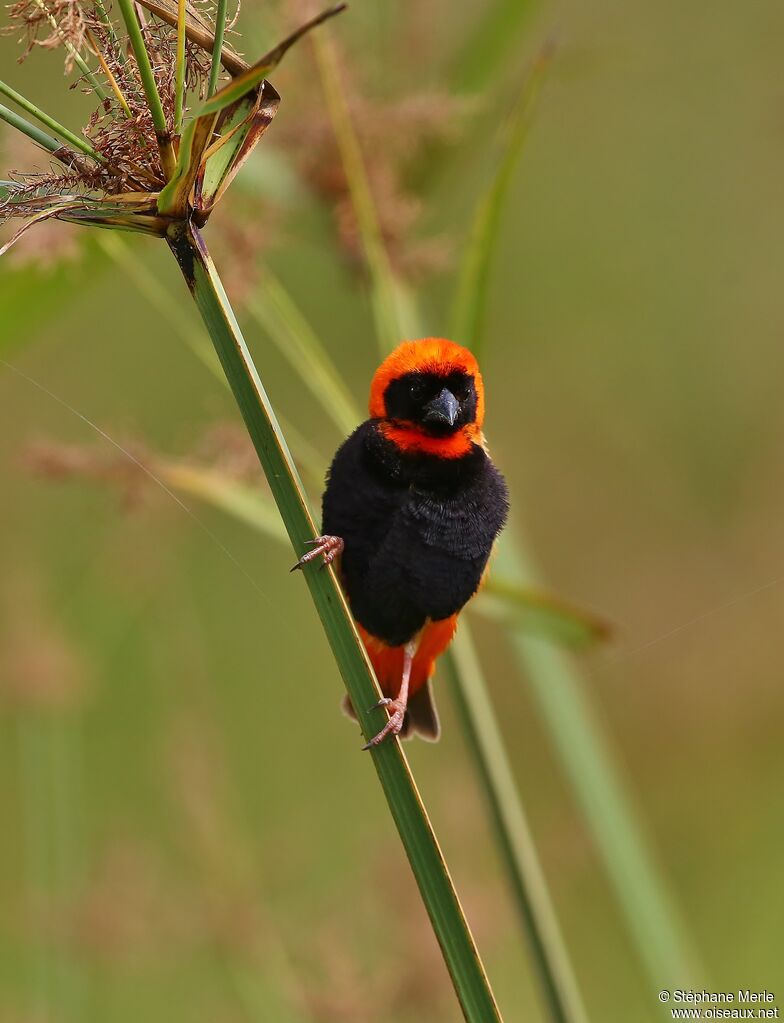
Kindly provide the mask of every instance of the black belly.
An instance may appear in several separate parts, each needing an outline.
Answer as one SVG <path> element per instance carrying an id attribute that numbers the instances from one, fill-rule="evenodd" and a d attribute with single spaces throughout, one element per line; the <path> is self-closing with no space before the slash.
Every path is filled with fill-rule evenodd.
<path id="1" fill-rule="evenodd" d="M 323 532 L 343 537 L 342 579 L 353 615 L 367 631 L 390 645 L 401 645 L 412 639 L 428 620 L 441 620 L 458 612 L 477 591 L 495 539 L 505 522 L 508 504 L 505 482 L 483 450 L 477 446 L 463 459 L 436 459 L 431 456 L 405 456 L 376 432 L 373 420 L 360 427 L 339 450 L 332 465 L 323 502 Z"/>

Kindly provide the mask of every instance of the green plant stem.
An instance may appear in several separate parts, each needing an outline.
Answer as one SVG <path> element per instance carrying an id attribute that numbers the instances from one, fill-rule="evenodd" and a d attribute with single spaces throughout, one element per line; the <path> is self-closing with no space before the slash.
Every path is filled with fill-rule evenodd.
<path id="1" fill-rule="evenodd" d="M 215 31 L 209 80 L 207 94 L 207 99 L 216 92 L 221 68 L 221 57 L 223 48 L 227 18 L 227 0 L 217 0 L 215 19 Z"/>
<path id="2" fill-rule="evenodd" d="M 463 731 L 475 761 L 489 812 L 520 915 L 524 921 L 531 953 L 551 1019 L 560 1023 L 587 1023 L 587 1016 L 563 939 L 499 727 L 490 699 L 468 623 L 462 620 L 453 644 L 442 660 L 451 687 Z"/>
<path id="3" fill-rule="evenodd" d="M 186 23 L 186 0 L 178 0 L 178 11 L 176 51 L 174 134 L 179 135 L 182 129 L 185 81 L 186 61 L 185 45 L 186 37 L 185 27 Z"/>
<path id="4" fill-rule="evenodd" d="M 103 101 L 109 97 L 90 68 L 70 41 L 66 38 L 53 14 L 47 9 L 43 0 L 36 0 L 36 4 L 44 13 L 53 29 L 60 37 L 66 50 L 74 63 L 79 69 L 98 98 Z"/>
<path id="5" fill-rule="evenodd" d="M 679 911 L 650 849 L 633 799 L 612 751 L 612 743 L 589 699 L 589 689 L 569 655 L 546 640 L 516 628 L 511 633 L 515 650 L 540 712 L 548 728 L 566 774 L 601 855 L 622 912 L 653 990 L 669 984 L 703 984 L 702 972 Z M 514 537 L 506 536 L 499 557 L 523 586 L 537 586 L 540 580 L 518 531 Z"/>
<path id="6" fill-rule="evenodd" d="M 0 79 L 0 93 L 7 97 L 73 147 L 92 159 L 99 163 L 105 163 L 104 158 L 84 139 L 73 133 L 13 89 L 6 83 Z"/>
<path id="7" fill-rule="evenodd" d="M 342 160 L 372 281 L 371 298 L 376 331 L 383 349 L 388 351 L 401 340 L 398 304 L 397 286 L 387 253 L 360 145 L 353 127 L 333 47 L 325 32 L 313 37 L 313 45 L 327 108 Z"/>
<path id="8" fill-rule="evenodd" d="M 198 231 L 180 224 L 169 236 L 169 243 L 204 320 L 246 424 L 295 551 L 299 554 L 306 550 L 305 542 L 317 534 L 292 460 L 221 283 Z M 500 1017 L 490 986 L 431 826 L 398 740 L 375 747 L 371 755 L 449 970 L 465 1017 L 471 1023 L 491 1023 Z M 365 736 L 370 738 L 379 726 L 381 715 L 368 709 L 380 695 L 370 665 L 333 572 L 316 569 L 304 572 L 308 585 Z"/>
<path id="9" fill-rule="evenodd" d="M 527 136 L 532 113 L 549 60 L 550 52 L 548 47 L 540 53 L 524 82 L 517 102 L 505 128 L 506 136 L 496 172 L 490 186 L 481 198 L 474 213 L 468 243 L 464 248 L 450 329 L 453 340 L 472 348 L 479 359 L 481 354 L 484 320 L 488 304 L 488 292 L 492 260 L 500 230 L 503 208 Z"/>
<path id="10" fill-rule="evenodd" d="M 99 245 L 122 269 L 139 291 L 222 387 L 229 386 L 213 348 L 199 332 L 195 333 L 172 302 L 169 294 L 154 273 L 138 258 L 125 241 L 114 232 L 107 232 L 99 237 Z M 284 420 L 283 424 L 295 452 L 296 458 L 313 486 L 321 486 L 324 480 L 325 460 L 309 441 L 290 423 Z"/>
<path id="11" fill-rule="evenodd" d="M 651 852 L 631 796 L 611 752 L 612 744 L 589 701 L 588 689 L 570 657 L 551 642 L 517 625 L 510 630 L 516 655 L 598 849 L 641 960 L 655 989 L 689 978 L 696 984 L 695 956 L 677 908 Z M 503 208 L 526 135 L 532 107 L 547 63 L 548 51 L 543 50 L 528 78 L 507 129 L 507 138 L 497 172 L 477 207 L 455 299 L 453 322 L 457 337 L 476 351 L 483 347 L 489 294 L 488 285 L 492 260 L 499 238 Z M 546 590 L 518 522 L 502 536 L 495 564 L 506 579 L 528 593 Z"/>
<path id="12" fill-rule="evenodd" d="M 17 113 L 4 105 L 0 103 L 0 119 L 25 135 L 48 152 L 56 154 L 64 150 L 62 143 L 34 125 Z"/>
<path id="13" fill-rule="evenodd" d="M 95 10 L 101 23 L 113 45 L 116 58 L 121 64 L 125 64 L 125 55 L 114 27 L 102 0 L 94 0 Z"/>
<path id="14" fill-rule="evenodd" d="M 150 110 L 160 153 L 162 169 L 167 180 L 172 176 L 176 163 L 172 142 L 141 28 L 132 0 L 117 0 L 135 57 L 148 106 Z"/>
<path id="15" fill-rule="evenodd" d="M 491 78 L 496 77 L 512 47 L 519 45 L 524 23 L 531 18 L 534 10 L 538 6 L 535 0 L 496 0 L 492 3 L 480 6 L 476 22 L 470 26 L 465 44 L 450 62 L 449 78 L 451 89 L 455 92 L 481 95 L 491 88 Z"/>
<path id="16" fill-rule="evenodd" d="M 354 430 L 362 418 L 342 378 L 323 345 L 282 283 L 269 269 L 265 268 L 258 291 L 248 304 L 248 312 L 259 323 L 301 380 L 333 421 L 341 435 L 347 435 Z"/>

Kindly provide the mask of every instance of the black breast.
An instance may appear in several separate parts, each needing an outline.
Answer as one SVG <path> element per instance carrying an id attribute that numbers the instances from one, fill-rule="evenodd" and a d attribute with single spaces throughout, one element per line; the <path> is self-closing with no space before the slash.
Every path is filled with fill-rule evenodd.
<path id="1" fill-rule="evenodd" d="M 343 537 L 345 547 L 342 559 L 343 582 L 354 617 L 366 630 L 391 645 L 401 645 L 413 637 L 428 619 L 441 620 L 459 611 L 477 590 L 494 542 L 505 521 L 508 508 L 506 483 L 482 448 L 476 445 L 461 459 L 447 459 L 403 453 L 378 432 L 376 420 L 364 423 L 340 448 L 332 464 L 323 501 L 323 532 Z"/>

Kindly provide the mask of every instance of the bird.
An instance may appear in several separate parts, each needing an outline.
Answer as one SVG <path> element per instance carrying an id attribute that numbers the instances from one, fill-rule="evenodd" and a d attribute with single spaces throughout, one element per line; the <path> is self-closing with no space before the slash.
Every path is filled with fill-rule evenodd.
<path id="1" fill-rule="evenodd" d="M 373 707 L 386 707 L 389 716 L 382 729 L 362 748 L 368 750 L 394 735 L 438 740 L 441 731 L 431 683 L 436 661 L 452 641 L 460 612 L 481 587 L 495 541 L 505 524 L 510 506 L 506 481 L 489 456 L 482 431 L 486 398 L 477 359 L 469 350 L 450 340 L 432 337 L 402 342 L 384 359 L 371 380 L 368 417 L 338 449 L 328 473 L 322 501 L 322 535 L 313 539 L 292 572 L 318 560 L 323 567 L 333 562 L 384 697 Z M 350 717 L 356 717 L 348 695 L 342 705 Z"/>

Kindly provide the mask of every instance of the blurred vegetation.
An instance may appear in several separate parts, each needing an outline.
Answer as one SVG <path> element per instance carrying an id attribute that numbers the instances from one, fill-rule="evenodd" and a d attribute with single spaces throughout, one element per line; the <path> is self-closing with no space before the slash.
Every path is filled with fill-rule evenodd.
<path id="1" fill-rule="evenodd" d="M 775 878 L 784 840 L 776 814 L 782 701 L 771 631 L 780 605 L 777 377 L 781 353 L 776 267 L 781 126 L 777 51 L 784 14 L 768 0 L 740 9 L 590 5 L 373 4 L 354 8 L 341 27 L 341 58 L 390 262 L 421 296 L 426 329 L 444 332 L 468 221 L 497 168 L 494 147 L 526 66 L 553 32 L 559 43 L 510 192 L 491 280 L 483 366 L 490 397 L 487 434 L 547 573 L 549 590 L 615 624 L 610 645 L 579 653 L 592 712 L 606 725 L 656 857 L 668 877 L 709 976 L 718 987 L 775 986 L 780 952 Z M 0 268 L 0 354 L 21 371 L 2 371 L 3 582 L 0 597 L 0 805 L 11 838 L 0 849 L 0 1019 L 190 1019 L 360 1020 L 399 1021 L 454 1019 L 454 997 L 391 826 L 337 704 L 341 686 L 304 590 L 287 576 L 290 554 L 218 512 L 193 502 L 193 517 L 107 452 L 92 429 L 46 392 L 50 391 L 144 460 L 196 460 L 246 481 L 257 478 L 228 394 L 187 352 L 156 329 L 157 314 L 143 293 L 129 305 L 122 275 L 97 238 L 60 224 L 39 228 Z M 326 465 L 341 436 L 252 317 L 254 299 L 279 278 L 306 314 L 359 405 L 378 358 L 357 230 L 306 46 L 274 78 L 284 102 L 277 122 L 238 180 L 242 193 L 210 223 L 208 237 L 232 291 L 272 397 Z M 472 613 L 479 650 L 591 1019 L 642 1021 L 661 1018 L 598 855 L 501 626 Z M 443 687 L 444 740 L 408 748 L 507 1018 L 538 1019 L 538 1001 L 478 791 Z M 79 93 L 60 90 L 58 61 L 34 52 L 48 110 L 73 127 L 86 107 Z M 296 18 L 290 9 L 243 12 L 244 52 L 260 51 Z M 160 246 L 127 243 L 161 287 L 180 295 L 182 285 Z M 74 444 L 85 463 L 58 488 L 53 448 Z M 183 294 L 180 320 L 195 339 L 201 329 Z"/>

